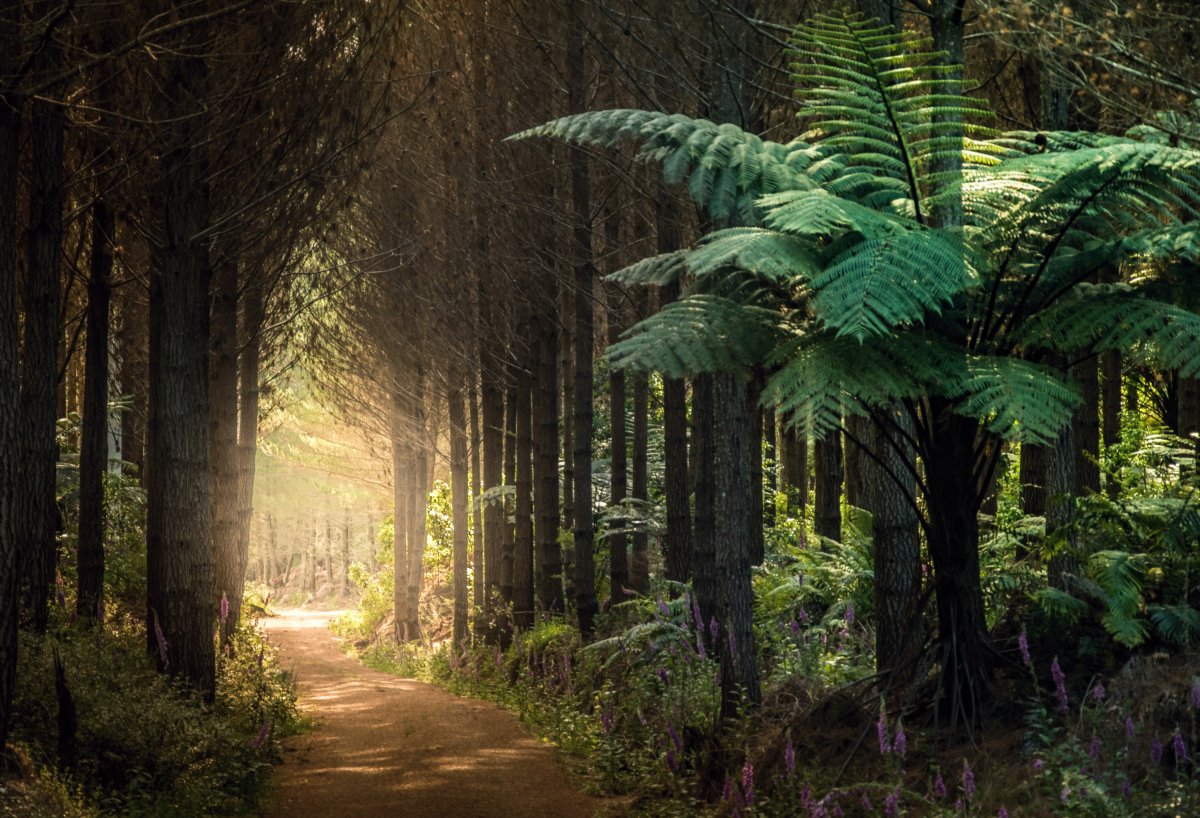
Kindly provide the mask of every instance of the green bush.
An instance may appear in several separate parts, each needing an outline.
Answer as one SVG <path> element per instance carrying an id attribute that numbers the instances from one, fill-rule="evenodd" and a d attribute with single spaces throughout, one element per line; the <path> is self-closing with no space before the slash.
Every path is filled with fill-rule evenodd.
<path id="1" fill-rule="evenodd" d="M 243 625 L 234 636 L 231 649 L 220 658 L 217 698 L 211 704 L 155 671 L 146 653 L 143 634 L 135 621 L 111 622 L 108 630 L 85 633 L 66 628 L 47 638 L 22 637 L 13 733 L 29 746 L 34 762 L 45 767 L 60 764 L 59 701 L 55 693 L 55 656 L 60 660 L 77 719 L 73 763 L 65 763 L 64 776 L 78 784 L 102 814 L 152 818 L 178 818 L 242 814 L 256 805 L 272 763 L 279 760 L 279 739 L 300 726 L 292 684 L 255 628 Z"/>

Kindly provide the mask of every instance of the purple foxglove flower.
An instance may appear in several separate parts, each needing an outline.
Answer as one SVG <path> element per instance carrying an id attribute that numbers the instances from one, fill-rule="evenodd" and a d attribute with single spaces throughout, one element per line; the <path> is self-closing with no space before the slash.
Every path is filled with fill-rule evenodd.
<path id="1" fill-rule="evenodd" d="M 1135 727 L 1134 722 L 1131 716 L 1127 716 L 1124 723 L 1125 733 L 1128 740 L 1133 738 Z"/>
<path id="2" fill-rule="evenodd" d="M 1104 702 L 1106 695 L 1106 689 L 1102 683 L 1098 683 L 1092 688 L 1091 695 L 1096 702 Z"/>
<path id="3" fill-rule="evenodd" d="M 873 812 L 874 808 L 866 790 L 862 791 L 859 803 L 865 812 Z"/>
<path id="4" fill-rule="evenodd" d="M 957 798 L 954 807 L 954 812 L 962 812 L 964 808 L 963 800 L 961 798 Z"/>
<path id="5" fill-rule="evenodd" d="M 1102 744 L 1100 739 L 1097 735 L 1093 735 L 1090 741 L 1088 749 L 1088 756 L 1094 761 L 1099 760 L 1102 748 Z"/>
<path id="6" fill-rule="evenodd" d="M 1122 782 L 1120 790 L 1122 798 L 1127 799 L 1131 796 L 1131 782 L 1127 779 Z"/>
<path id="7" fill-rule="evenodd" d="M 1175 754 L 1176 765 L 1178 765 L 1187 760 L 1187 752 L 1185 743 L 1179 731 L 1176 731 L 1173 738 L 1173 747 Z"/>
<path id="8" fill-rule="evenodd" d="M 900 813 L 899 809 L 900 793 L 900 788 L 898 787 L 885 798 L 885 815 L 889 818 L 899 818 Z"/>
<path id="9" fill-rule="evenodd" d="M 790 631 L 793 637 L 799 636 L 800 626 L 796 619 L 792 619 L 789 625 Z"/>
<path id="10" fill-rule="evenodd" d="M 220 604 L 220 620 L 222 627 L 225 627 L 227 623 L 230 611 L 230 604 L 225 592 L 222 592 Z"/>
<path id="11" fill-rule="evenodd" d="M 810 619 L 809 615 L 805 609 L 802 607 L 798 613 L 798 617 L 800 624 L 805 625 L 809 623 Z"/>
<path id="12" fill-rule="evenodd" d="M 1058 709 L 1065 714 L 1069 709 L 1069 702 L 1065 686 L 1065 676 L 1059 664 L 1057 657 L 1054 657 L 1051 667 L 1051 673 L 1055 686 L 1055 691 L 1059 706 Z"/>
<path id="13" fill-rule="evenodd" d="M 742 774 L 742 788 L 744 795 L 746 805 L 752 805 L 754 797 L 754 769 L 748 758 L 744 763 Z"/>
<path id="14" fill-rule="evenodd" d="M 941 772 L 939 771 L 936 775 L 932 787 L 932 792 L 933 796 L 939 799 L 945 798 L 947 794 L 947 789 Z"/>
<path id="15" fill-rule="evenodd" d="M 855 610 L 852 602 L 847 604 L 844 617 L 847 625 L 852 625 L 855 620 Z"/>
<path id="16" fill-rule="evenodd" d="M 1045 764 L 1044 759 L 1038 758 L 1033 761 L 1033 767 L 1035 771 L 1040 771 L 1044 768 Z"/>
<path id="17" fill-rule="evenodd" d="M 670 609 L 668 604 L 664 600 L 660 599 L 657 602 L 658 610 L 662 617 L 666 618 L 670 618 Z"/>
<path id="18" fill-rule="evenodd" d="M 606 704 L 601 710 L 600 716 L 602 728 L 605 734 L 611 734 L 614 726 L 614 716 L 612 708 L 610 704 Z"/>
<path id="19" fill-rule="evenodd" d="M 968 801 L 972 798 L 976 791 L 976 785 L 974 773 L 968 763 L 964 759 L 962 778 L 961 776 L 963 796 Z"/>
<path id="20" fill-rule="evenodd" d="M 250 745 L 251 748 L 256 750 L 260 748 L 268 738 L 271 728 L 271 723 L 269 719 L 265 719 L 259 733 L 255 739 L 251 740 Z"/>
<path id="21" fill-rule="evenodd" d="M 165 667 L 168 663 L 168 642 L 161 627 L 159 618 L 156 614 L 154 625 L 155 635 L 161 661 Z"/>
<path id="22" fill-rule="evenodd" d="M 789 738 L 785 747 L 784 757 L 785 763 L 786 777 L 790 778 L 794 776 L 796 765 L 794 746 Z"/>
<path id="23" fill-rule="evenodd" d="M 1022 630 L 1018 637 L 1018 645 L 1022 658 L 1023 663 L 1028 667 L 1032 666 L 1027 635 L 1025 630 Z"/>
<path id="24" fill-rule="evenodd" d="M 675 729 L 671 725 L 667 725 L 667 731 L 668 735 L 676 751 L 682 752 L 683 744 L 681 738 Z"/>
<path id="25" fill-rule="evenodd" d="M 881 755 L 889 755 L 892 751 L 892 747 L 889 736 L 886 721 L 886 715 L 882 709 L 877 721 L 877 736 Z"/>
<path id="26" fill-rule="evenodd" d="M 701 659 L 706 658 L 706 649 L 704 645 L 703 635 L 703 631 L 698 631 L 696 637 L 696 650 Z"/>
<path id="27" fill-rule="evenodd" d="M 1155 737 L 1152 741 L 1151 746 L 1151 759 L 1154 764 L 1158 765 L 1161 761 L 1163 753 L 1163 744 L 1159 738 Z"/>
<path id="28" fill-rule="evenodd" d="M 998 811 L 997 818 L 1009 818 L 1009 814 L 1006 808 L 1002 806 Z"/>
<path id="29" fill-rule="evenodd" d="M 905 758 L 907 745 L 906 736 L 902 726 L 898 724 L 897 730 L 893 742 L 893 748 L 896 754 L 902 759 Z"/>
<path id="30" fill-rule="evenodd" d="M 692 612 L 695 628 L 697 632 L 702 632 L 704 628 L 703 616 L 697 599 L 694 595 L 690 595 L 690 607 Z"/>
<path id="31" fill-rule="evenodd" d="M 731 777 L 726 773 L 725 775 L 722 793 L 722 801 L 727 802 L 731 801 L 733 783 Z"/>
<path id="32" fill-rule="evenodd" d="M 671 772 L 676 772 L 678 768 L 676 759 L 673 750 L 668 750 L 665 757 L 666 765 Z"/>
<path id="33" fill-rule="evenodd" d="M 56 593 L 55 597 L 58 607 L 66 609 L 66 599 L 64 589 L 60 586 L 56 589 Z"/>
<path id="34" fill-rule="evenodd" d="M 839 803 L 835 803 L 832 810 L 830 814 L 831 818 L 844 818 L 845 814 Z"/>
<path id="35" fill-rule="evenodd" d="M 662 667 L 658 667 L 656 671 L 657 676 L 663 685 L 665 685 L 668 683 L 669 675 L 666 669 Z"/>

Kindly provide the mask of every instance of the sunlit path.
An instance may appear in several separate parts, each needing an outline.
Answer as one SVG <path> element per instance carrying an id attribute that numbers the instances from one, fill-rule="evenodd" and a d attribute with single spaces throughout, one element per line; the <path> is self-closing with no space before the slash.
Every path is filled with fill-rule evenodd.
<path id="1" fill-rule="evenodd" d="M 296 672 L 302 708 L 319 723 L 314 731 L 290 741 L 283 766 L 276 771 L 275 789 L 267 815 L 273 818 L 366 818 L 402 816 L 406 818 L 522 818 L 586 818 L 596 813 L 602 802 L 585 796 L 566 779 L 550 748 L 525 734 L 513 716 L 488 703 L 458 698 L 430 685 L 370 670 L 342 654 L 325 625 L 337 612 L 288 610 L 264 623 L 272 642 L 279 648 L 282 663 Z"/>

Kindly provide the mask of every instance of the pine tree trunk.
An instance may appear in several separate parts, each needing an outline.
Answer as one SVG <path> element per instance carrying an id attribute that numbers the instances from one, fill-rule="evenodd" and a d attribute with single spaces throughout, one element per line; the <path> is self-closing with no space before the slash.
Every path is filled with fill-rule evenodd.
<path id="1" fill-rule="evenodd" d="M 533 481 L 532 466 L 532 387 L 529 369 L 525 365 L 517 368 L 516 414 L 515 533 L 513 565 L 513 607 L 515 628 L 527 630 L 532 627 L 534 619 L 533 505 L 532 500 Z M 532 354 L 526 350 L 525 357 L 527 361 L 532 360 Z"/>
<path id="2" fill-rule="evenodd" d="M 627 457 L 628 445 L 626 423 L 626 372 L 615 367 L 610 370 L 610 394 L 611 466 L 608 543 L 610 555 L 610 605 L 624 601 L 629 582 L 628 539 L 623 530 L 627 525 L 627 520 L 620 510 L 628 494 L 628 466 Z M 613 284 L 609 294 L 608 341 L 610 345 L 618 341 L 624 324 L 621 315 L 621 302 L 623 295 Z M 614 253 L 617 242 L 613 236 L 608 239 L 609 252 Z M 610 221 L 617 217 L 610 215 Z"/>
<path id="3" fill-rule="evenodd" d="M 781 434 L 782 482 L 789 499 L 789 511 L 796 509 L 802 516 L 806 508 L 809 487 L 807 458 L 807 439 L 796 426 L 784 424 Z"/>
<path id="4" fill-rule="evenodd" d="M 871 435 L 870 428 L 871 422 L 869 418 L 853 415 L 845 418 L 845 424 L 848 432 L 843 447 L 844 478 L 843 491 L 847 505 L 868 510 L 863 475 L 864 469 L 862 461 L 867 456 L 852 440 L 866 441 Z"/>
<path id="5" fill-rule="evenodd" d="M 476 384 L 476 373 L 472 372 L 470 376 L 470 386 L 468 392 L 470 432 L 470 471 L 472 542 L 472 602 L 475 612 L 474 630 L 476 634 L 482 634 L 482 622 L 484 583 L 483 551 L 484 547 L 483 524 L 483 504 L 481 498 L 482 477 L 480 472 L 481 464 L 481 440 L 479 410 L 479 396 Z"/>
<path id="6" fill-rule="evenodd" d="M 18 279 L 16 246 L 18 238 L 18 195 L 21 103 L 8 88 L 8 79 L 18 74 L 20 58 L 20 3 L 11 0 L 0 4 L 0 248 L 9 248 L 0 252 L 0 452 L 19 451 L 18 312 L 16 298 Z M 21 481 L 17 457 L 0 457 L 0 754 L 5 754 L 14 691 L 18 643 L 19 540 L 15 523 L 18 487 Z"/>
<path id="7" fill-rule="evenodd" d="M 716 572 L 719 577 L 718 594 L 724 643 L 719 646 L 722 696 L 721 714 L 724 719 L 736 718 L 743 697 L 754 704 L 762 700 L 753 635 L 753 592 L 751 584 L 751 529 L 760 527 L 761 513 L 755 514 L 750 500 L 752 492 L 747 451 L 751 441 L 751 408 L 746 384 L 734 375 L 722 373 L 712 376 L 714 414 L 713 429 L 718 432 L 713 445 Z"/>
<path id="8" fill-rule="evenodd" d="M 888 676 L 888 687 L 895 691 L 904 690 L 915 678 L 923 644 L 921 612 L 920 530 L 916 503 L 915 455 L 905 436 L 912 434 L 913 425 L 905 407 L 896 407 L 887 418 L 899 428 L 891 429 L 872 424 L 866 430 L 868 437 L 865 442 L 874 457 L 865 454 L 860 460 L 867 507 L 872 513 L 874 557 L 876 624 L 876 669 Z"/>
<path id="9" fill-rule="evenodd" d="M 325 527 L 325 537 L 324 541 L 325 549 L 325 559 L 326 581 L 329 596 L 334 593 L 333 542 L 333 530 L 332 513 L 327 502 L 324 513 Z"/>
<path id="10" fill-rule="evenodd" d="M 232 609 L 235 597 L 239 598 L 244 571 L 238 535 L 238 399 L 237 334 L 238 266 L 233 260 L 224 260 L 216 265 L 213 278 L 209 383 L 209 412 L 213 494 L 214 584 L 214 609 L 225 598 Z M 228 644 L 235 621 L 231 615 L 220 623 L 220 640 L 222 647 Z"/>
<path id="11" fill-rule="evenodd" d="M 30 149 L 26 279 L 24 289 L 24 342 L 22 351 L 21 410 L 22 415 L 20 500 L 16 509 L 22 559 L 22 606 L 29 626 L 38 634 L 47 628 L 48 604 L 55 578 L 56 538 L 59 517 L 56 502 L 56 464 L 57 374 L 59 370 L 60 273 L 65 187 L 64 153 L 65 107 L 46 99 L 35 98 L 29 104 L 29 139 Z M 34 77 L 56 73 L 61 66 L 62 53 L 55 37 L 43 37 L 29 62 Z M 57 9 L 51 0 L 38 0 L 30 11 L 36 19 L 48 19 Z M 2 252 L 15 252 L 12 244 Z"/>
<path id="12" fill-rule="evenodd" d="M 498 489 L 503 483 L 503 394 L 493 371 L 485 367 L 482 380 L 483 490 L 488 491 Z M 484 505 L 484 568 L 485 574 L 484 605 L 487 616 L 490 639 L 495 637 L 494 624 L 490 617 L 495 611 L 495 602 L 500 599 L 500 566 L 504 523 L 503 516 L 503 504 L 498 500 L 492 500 Z"/>
<path id="13" fill-rule="evenodd" d="M 316 592 L 316 566 L 317 522 L 315 517 L 311 519 L 306 546 L 306 550 L 303 556 L 304 570 L 301 589 L 311 594 Z"/>
<path id="14" fill-rule="evenodd" d="M 399 390 L 399 371 L 394 374 L 397 385 L 393 386 L 391 430 L 393 485 L 393 554 L 394 576 L 393 598 L 394 614 L 394 636 L 398 643 L 404 641 L 404 629 L 407 618 L 407 571 L 409 562 L 408 547 L 408 507 L 409 493 L 407 482 L 409 477 L 408 446 L 405 440 L 406 425 L 405 401 Z"/>
<path id="15" fill-rule="evenodd" d="M 1082 400 L 1076 409 L 1073 417 L 1075 441 L 1076 477 L 1079 494 L 1089 494 L 1100 491 L 1100 474 L 1098 462 L 1100 433 L 1098 363 L 1096 357 L 1088 357 L 1082 361 L 1071 366 L 1071 374 L 1080 388 Z"/>
<path id="16" fill-rule="evenodd" d="M 841 521 L 841 492 L 843 477 L 841 432 L 836 430 L 814 443 L 815 486 L 814 499 L 814 530 L 817 535 L 840 542 L 842 538 Z"/>
<path id="17" fill-rule="evenodd" d="M 558 455 L 558 377 L 557 330 L 548 316 L 542 316 L 536 328 L 538 370 L 537 374 L 534 411 L 535 505 L 538 575 L 537 603 L 540 610 L 562 614 L 564 607 L 561 546 L 558 539 L 560 524 L 558 500 L 559 492 Z"/>
<path id="18" fill-rule="evenodd" d="M 689 457 L 695 497 L 695 512 L 693 529 L 692 574 L 693 590 L 703 619 L 707 622 L 718 614 L 720 607 L 716 561 L 716 497 L 713 479 L 715 470 L 714 433 L 714 392 L 713 375 L 700 375 L 692 382 L 692 430 Z"/>
<path id="19" fill-rule="evenodd" d="M 103 617 L 103 587 L 105 564 L 104 474 L 108 463 L 108 374 L 109 367 L 108 334 L 115 223 L 113 211 L 103 198 L 97 198 L 91 209 L 91 258 L 88 298 L 85 390 L 79 461 L 79 532 L 77 552 L 77 587 L 76 614 L 80 621 L 86 623 L 101 621 Z"/>
<path id="20" fill-rule="evenodd" d="M 574 344 L 573 340 L 574 314 L 573 282 L 563 277 L 559 283 L 559 314 L 560 318 L 558 371 L 561 379 L 562 457 L 562 513 L 561 526 L 568 531 L 574 532 Z M 564 580 L 573 588 L 573 576 L 565 576 Z"/>
<path id="21" fill-rule="evenodd" d="M 350 538 L 351 532 L 350 509 L 348 503 L 344 510 L 341 534 L 341 558 L 342 576 L 341 593 L 344 598 L 348 598 L 351 592 L 350 571 L 351 560 L 350 555 Z"/>
<path id="22" fill-rule="evenodd" d="M 510 365 L 507 370 L 507 387 L 505 395 L 504 478 L 504 485 L 515 492 L 517 449 L 517 411 L 518 403 L 516 365 Z M 513 602 L 514 584 L 514 568 L 516 533 L 515 520 L 515 494 L 506 494 L 504 502 L 505 515 L 504 526 L 504 537 L 502 541 L 500 587 L 502 598 L 507 605 L 511 606 Z"/>
<path id="23" fill-rule="evenodd" d="M 640 515 L 644 520 L 648 501 L 648 452 L 649 386 L 647 374 L 641 372 L 633 373 L 633 426 L 632 443 L 633 451 L 631 495 Z M 632 536 L 629 585 L 632 590 L 643 595 L 649 592 L 649 560 L 648 535 L 642 525 Z"/>
<path id="24" fill-rule="evenodd" d="M 595 273 L 592 249 L 591 203 L 587 155 L 578 147 L 571 150 L 571 177 L 573 213 L 575 287 L 574 300 L 575 329 L 574 336 L 574 492 L 574 553 L 576 611 L 581 632 L 586 640 L 591 637 L 598 608 L 595 592 L 594 531 L 592 500 L 593 358 L 593 284 Z M 568 0 L 568 29 L 566 61 L 569 111 L 576 112 L 586 111 L 585 58 L 583 43 L 583 20 L 579 0 Z"/>
<path id="25" fill-rule="evenodd" d="M 238 355 L 239 402 L 237 443 L 238 481 L 237 513 L 238 517 L 238 553 L 243 566 L 249 552 L 256 464 L 259 403 L 259 374 L 261 347 L 261 335 L 265 309 L 261 282 L 253 281 L 245 288 L 241 335 L 244 339 Z M 233 628 L 239 623 L 244 583 L 244 571 L 230 599 L 230 621 Z"/>
<path id="26" fill-rule="evenodd" d="M 452 563 L 454 596 L 453 619 L 453 640 L 456 645 L 464 645 L 468 638 L 467 550 L 468 504 L 467 445 L 463 396 L 461 388 L 456 385 L 450 392 L 448 398 L 450 447 L 453 541 Z"/>
<path id="27" fill-rule="evenodd" d="M 1113 350 L 1101 354 L 1103 419 L 1102 438 L 1106 449 L 1119 445 L 1121 434 L 1122 390 L 1121 376 L 1122 368 L 1122 360 L 1120 352 Z M 1105 475 L 1105 489 L 1109 497 L 1116 498 L 1119 493 L 1119 485 L 1117 481 Z"/>

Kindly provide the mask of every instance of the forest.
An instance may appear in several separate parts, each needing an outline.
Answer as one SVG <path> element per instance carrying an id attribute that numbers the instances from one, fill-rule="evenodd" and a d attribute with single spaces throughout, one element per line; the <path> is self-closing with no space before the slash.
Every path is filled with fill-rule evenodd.
<path id="1" fill-rule="evenodd" d="M 1200 816 L 1200 413 L 1200 12 L 1194 0 L 358 0 L 0 0 L 0 818 L 199 818 L 203 816 L 805 816 L 1019 816 Z"/>

